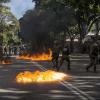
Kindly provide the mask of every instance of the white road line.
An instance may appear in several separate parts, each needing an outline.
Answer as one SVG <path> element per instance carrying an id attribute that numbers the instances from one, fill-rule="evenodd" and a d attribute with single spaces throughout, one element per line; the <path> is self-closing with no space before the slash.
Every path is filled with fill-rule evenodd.
<path id="1" fill-rule="evenodd" d="M 90 79 L 99 79 L 100 77 L 100 76 L 73 76 L 73 78 L 78 78 L 78 79 L 82 78 L 85 79 L 83 78 Z"/>
<path id="2" fill-rule="evenodd" d="M 80 97 L 81 97 L 82 100 L 94 100 L 96 99 L 92 97 L 84 92 L 73 85 L 66 81 L 66 85 L 64 82 L 59 82 L 65 86 L 67 86 L 67 88 L 70 87 L 68 88 L 73 90 L 71 91 L 75 90 L 76 94 Z M 78 93 L 80 94 L 77 94 Z M 82 99 L 82 97 L 83 97 L 83 98 Z"/>
<path id="3" fill-rule="evenodd" d="M 67 88 L 76 95 L 82 100 L 94 100 L 96 99 L 92 97 L 81 90 L 76 87 L 72 84 L 66 81 L 66 83 L 62 82 L 59 81 L 60 84 Z M 31 62 L 37 65 L 36 66 L 40 68 L 40 69 L 44 71 L 48 70 L 41 65 L 36 62 Z"/>
<path id="4" fill-rule="evenodd" d="M 73 92 L 74 94 L 77 95 L 79 98 L 81 98 L 81 100 L 89 100 L 88 98 L 83 95 L 79 91 L 76 91 L 77 90 L 72 87 L 73 85 L 71 86 L 68 85 L 69 82 L 66 84 L 62 82 L 58 82 L 65 87 L 68 88 L 71 92 Z M 92 99 L 89 99 L 92 100 Z M 93 99 L 94 100 L 94 99 Z"/>
<path id="5" fill-rule="evenodd" d="M 36 64 L 37 67 L 39 67 L 41 70 L 45 71 L 48 70 L 41 65 L 36 62 L 34 62 L 34 64 Z M 33 62 L 32 62 L 33 63 Z"/>

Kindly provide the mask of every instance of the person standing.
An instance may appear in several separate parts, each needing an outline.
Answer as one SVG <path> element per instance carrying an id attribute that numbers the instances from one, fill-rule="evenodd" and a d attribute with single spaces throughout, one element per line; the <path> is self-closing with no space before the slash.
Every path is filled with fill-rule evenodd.
<path id="1" fill-rule="evenodd" d="M 54 43 L 54 46 L 52 50 L 52 58 L 53 68 L 59 69 L 58 68 L 58 61 L 60 50 L 60 48 L 58 44 L 56 43 Z"/>
<path id="2" fill-rule="evenodd" d="M 4 50 L 4 55 L 7 55 L 7 47 L 5 45 Z"/>
<path id="3" fill-rule="evenodd" d="M 14 55 L 17 55 L 17 47 L 15 45 L 14 50 Z"/>
<path id="4" fill-rule="evenodd" d="M 90 46 L 89 59 L 90 57 L 90 62 L 88 66 L 86 67 L 87 73 L 91 67 L 94 66 L 94 72 L 96 72 L 96 68 L 98 56 L 98 50 L 99 52 L 98 48 L 98 44 L 95 42 Z"/>
<path id="5" fill-rule="evenodd" d="M 0 64 L 3 60 L 3 49 L 1 43 L 0 46 Z"/>
<path id="6" fill-rule="evenodd" d="M 7 47 L 9 48 L 9 55 L 13 54 L 12 53 L 11 50 L 12 50 L 11 46 Z"/>
<path id="7" fill-rule="evenodd" d="M 70 55 L 69 57 L 70 53 L 70 50 L 68 46 L 69 45 L 64 46 L 64 48 L 62 50 L 62 56 L 60 61 L 60 65 L 58 69 L 58 72 L 64 61 L 68 62 L 67 63 L 67 69 L 70 70 L 71 70 L 70 65 Z"/>

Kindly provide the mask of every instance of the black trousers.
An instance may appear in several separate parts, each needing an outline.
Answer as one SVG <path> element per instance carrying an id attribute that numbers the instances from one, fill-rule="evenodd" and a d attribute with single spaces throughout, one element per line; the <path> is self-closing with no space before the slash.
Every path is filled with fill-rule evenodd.
<path id="1" fill-rule="evenodd" d="M 87 71 L 92 67 L 94 67 L 94 72 L 96 72 L 96 66 L 98 57 L 96 56 L 94 57 L 90 57 L 90 62 L 86 69 L 87 69 Z"/>
<path id="2" fill-rule="evenodd" d="M 52 58 L 53 68 L 57 68 L 58 66 L 58 61 L 59 55 L 53 55 Z"/>
<path id="3" fill-rule="evenodd" d="M 67 69 L 70 70 L 70 59 L 69 55 L 62 55 L 60 62 L 60 68 L 65 60 L 67 63 Z"/>

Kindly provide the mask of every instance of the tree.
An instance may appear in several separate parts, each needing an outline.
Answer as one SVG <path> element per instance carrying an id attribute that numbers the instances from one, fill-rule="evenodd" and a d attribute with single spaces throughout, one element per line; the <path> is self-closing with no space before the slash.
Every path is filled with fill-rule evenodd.
<path id="1" fill-rule="evenodd" d="M 0 0 L 0 3 L 5 3 L 10 2 L 10 0 Z"/>
<path id="2" fill-rule="evenodd" d="M 75 20 L 72 15 L 72 11 L 70 9 L 66 8 L 65 7 L 64 12 L 62 9 L 60 13 L 59 11 L 59 17 L 57 13 L 57 12 L 52 11 L 52 10 L 40 8 L 41 7 L 35 7 L 35 9 L 27 11 L 23 17 L 23 18 L 20 19 L 21 30 L 19 31 L 21 32 L 20 35 L 26 40 L 30 40 L 30 43 L 31 41 L 34 47 L 32 48 L 37 49 L 34 51 L 36 51 L 46 48 L 48 45 L 49 44 L 50 46 L 55 39 L 59 39 L 61 33 L 65 33 L 64 34 L 63 38 L 65 38 L 67 33 L 67 27 L 73 23 L 75 24 L 76 23 Z M 67 19 L 69 20 L 66 20 Z M 64 42 L 64 39 L 63 40 Z M 39 45 L 41 46 L 38 46 Z"/>
<path id="3" fill-rule="evenodd" d="M 78 23 L 78 32 L 77 32 L 79 35 L 79 47 L 80 47 L 84 46 L 83 45 L 82 41 L 87 33 L 91 31 L 93 24 L 97 23 L 96 24 L 96 34 L 98 38 L 99 29 L 98 26 L 98 21 L 100 18 L 100 0 L 99 1 L 97 0 L 33 0 L 35 3 L 37 8 L 38 7 L 42 9 L 46 9 L 51 10 L 56 13 L 56 14 L 59 18 L 59 16 L 65 16 L 60 12 L 65 11 L 64 9 L 68 8 L 72 10 L 70 11 L 73 11 L 74 18 L 76 19 L 77 23 L 76 25 L 75 23 L 75 26 L 72 25 L 72 26 L 69 25 L 66 29 L 68 32 L 66 32 L 65 33 L 63 36 L 65 37 L 66 33 L 68 34 L 70 33 L 70 36 L 73 37 L 74 31 L 72 34 L 71 30 L 67 30 L 70 29 L 72 28 L 70 27 L 75 27 L 77 26 Z M 81 48 L 79 49 L 83 50 Z M 67 16 L 66 19 L 67 21 Z"/>
<path id="4" fill-rule="evenodd" d="M 33 0 L 36 4 L 36 6 L 43 7 L 41 8 L 45 7 L 45 9 L 51 9 L 57 13 L 59 16 L 59 12 L 60 14 L 61 10 L 64 10 L 64 8 L 68 7 L 74 11 L 74 15 L 77 21 L 79 29 L 80 36 L 80 40 L 82 40 L 84 38 L 84 34 L 85 35 L 90 31 L 93 24 L 99 19 L 100 19 L 100 1 L 96 0 Z"/>
<path id="5" fill-rule="evenodd" d="M 1 6 L 0 9 L 0 32 L 1 40 L 1 44 L 3 44 L 3 43 L 7 45 L 11 38 L 14 39 L 14 37 L 18 36 L 15 34 L 18 32 L 19 28 L 19 23 L 17 19 L 15 17 L 10 11 L 9 7 L 3 6 Z"/>

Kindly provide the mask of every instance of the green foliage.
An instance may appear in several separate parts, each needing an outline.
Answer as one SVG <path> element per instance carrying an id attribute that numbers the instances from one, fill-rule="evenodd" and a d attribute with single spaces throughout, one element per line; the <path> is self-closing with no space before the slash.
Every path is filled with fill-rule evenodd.
<path id="1" fill-rule="evenodd" d="M 93 24 L 94 22 L 95 24 L 95 19 L 99 19 L 100 17 L 100 0 L 32 0 L 36 3 L 36 7 L 38 7 L 48 9 L 53 11 L 56 12 L 57 15 L 59 16 L 63 16 L 65 15 L 61 14 L 62 10 L 63 12 L 65 8 L 69 8 L 73 10 L 74 11 L 74 15 L 77 21 L 79 30 L 80 36 L 85 37 L 83 36 L 89 32 L 87 31 L 90 31 Z"/>
<path id="2" fill-rule="evenodd" d="M 9 8 L 4 6 L 3 6 L 1 7 L 0 8 L 0 35 L 2 39 L 1 38 L 2 42 L 2 43 L 7 44 L 8 44 L 10 40 L 15 39 L 14 37 L 18 36 L 15 34 L 18 32 L 19 28 L 19 22 L 18 21 L 12 13 L 11 13 Z"/>
<path id="3" fill-rule="evenodd" d="M 0 0 L 0 3 L 5 3 L 10 2 L 10 0 Z"/>

